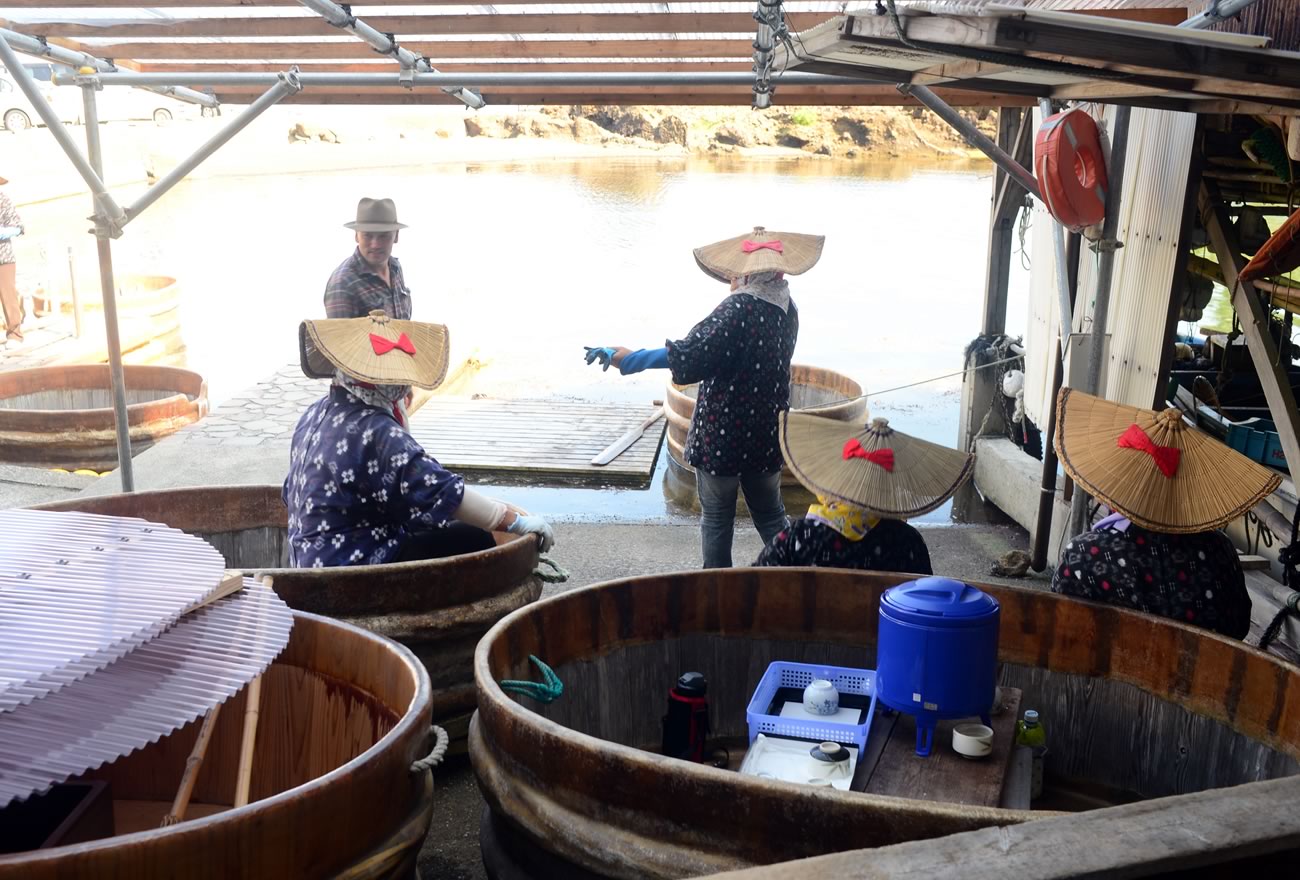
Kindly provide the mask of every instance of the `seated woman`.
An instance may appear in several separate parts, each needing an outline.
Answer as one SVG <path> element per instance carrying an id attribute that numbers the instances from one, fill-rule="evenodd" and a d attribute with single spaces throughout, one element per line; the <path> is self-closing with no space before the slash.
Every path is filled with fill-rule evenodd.
<path id="1" fill-rule="evenodd" d="M 543 553 L 553 545 L 552 527 L 540 517 L 524 515 L 467 487 L 463 477 L 445 470 L 409 433 L 406 409 L 412 385 L 431 389 L 442 383 L 447 367 L 447 331 L 445 326 L 391 319 L 380 310 L 365 318 L 304 321 L 299 329 L 302 371 L 309 377 L 334 379 L 328 394 L 307 409 L 295 429 L 283 495 L 288 512 L 290 559 L 295 568 L 371 564 L 438 558 L 495 547 L 493 530 L 538 535 Z"/>
<path id="2" fill-rule="evenodd" d="M 755 566 L 811 566 L 862 569 L 932 575 L 929 553 L 920 532 L 905 522 L 908 517 L 918 516 L 940 507 L 972 473 L 974 457 L 890 429 L 886 419 L 875 419 L 865 427 L 804 413 L 782 413 L 780 432 L 781 450 L 790 470 L 818 499 L 805 516 L 776 535 L 761 552 Z"/>
<path id="3" fill-rule="evenodd" d="M 1064 469 L 1082 489 L 1105 504 L 1114 512 L 1066 544 L 1051 587 L 1055 592 L 1126 607 L 1210 629 L 1233 638 L 1244 638 L 1249 630 L 1251 604 L 1235 549 L 1219 528 L 1248 511 L 1280 484 L 1280 476 L 1187 425 L 1176 408 L 1157 412 L 1119 405 L 1068 388 L 1060 389 L 1055 445 Z"/>

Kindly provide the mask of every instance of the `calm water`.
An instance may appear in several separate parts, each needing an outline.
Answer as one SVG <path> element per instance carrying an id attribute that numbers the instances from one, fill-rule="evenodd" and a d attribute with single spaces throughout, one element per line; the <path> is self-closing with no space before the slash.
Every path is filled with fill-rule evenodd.
<path id="1" fill-rule="evenodd" d="M 684 334 L 728 292 L 697 270 L 690 248 L 741 232 L 755 224 L 827 235 L 824 258 L 811 273 L 790 280 L 802 323 L 795 360 L 846 372 L 872 393 L 961 369 L 961 350 L 979 330 L 990 191 L 990 166 L 838 163 L 802 160 L 582 160 L 520 164 L 453 164 L 407 169 L 220 179 L 183 184 L 154 205 L 113 245 L 117 270 L 176 275 L 183 285 L 182 322 L 191 367 L 206 375 L 214 406 L 296 358 L 296 328 L 301 318 L 320 315 L 323 283 L 353 247 L 346 222 L 359 196 L 393 196 L 407 228 L 395 248 L 413 293 L 415 317 L 450 326 L 453 367 L 471 357 L 484 363 L 470 390 L 490 395 L 645 402 L 662 398 L 666 372 L 619 377 L 582 364 L 583 345 L 652 347 Z M 901 429 L 944 444 L 955 443 L 960 379 L 954 377 L 871 399 L 871 413 L 888 417 Z M 654 517 L 672 514 L 657 487 L 648 492 L 535 491 L 519 499 L 545 512 L 576 515 Z M 53 254 L 74 245 L 81 272 L 93 274 L 93 243 L 85 233 L 85 204 L 70 200 L 26 209 L 29 229 L 41 228 Z M 1024 281 L 1014 279 L 1009 324 L 1023 324 Z"/>

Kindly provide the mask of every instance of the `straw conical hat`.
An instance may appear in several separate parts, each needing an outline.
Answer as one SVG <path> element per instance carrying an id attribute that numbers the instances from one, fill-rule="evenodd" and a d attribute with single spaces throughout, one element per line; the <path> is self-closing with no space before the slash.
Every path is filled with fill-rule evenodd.
<path id="1" fill-rule="evenodd" d="M 311 378 L 332 378 L 337 368 L 357 380 L 382 385 L 413 385 L 428 389 L 436 388 L 445 378 L 448 365 L 448 331 L 444 325 L 391 319 L 380 309 L 362 318 L 310 320 L 302 322 L 300 329 L 300 355 L 303 372 Z"/>
<path id="2" fill-rule="evenodd" d="M 941 506 L 973 472 L 974 456 L 898 432 L 880 417 L 865 426 L 802 413 L 792 412 L 781 415 L 780 434 L 782 453 L 791 471 L 812 493 L 856 505 L 886 518 L 904 518 L 922 515 Z"/>
<path id="3" fill-rule="evenodd" d="M 1088 493 L 1144 528 L 1166 533 L 1193 533 L 1215 529 L 1241 516 L 1281 484 L 1281 476 L 1184 423 L 1179 410 L 1170 408 L 1159 413 L 1121 405 L 1064 387 L 1059 392 L 1055 447 L 1066 472 Z M 1152 446 L 1147 450 L 1143 433 Z"/>
<path id="4" fill-rule="evenodd" d="M 695 249 L 693 253 L 697 263 L 704 272 L 717 280 L 727 281 L 745 275 L 767 272 L 779 272 L 791 275 L 801 274 L 812 268 L 819 261 L 825 240 L 824 236 L 769 231 L 758 225 L 749 233 Z"/>

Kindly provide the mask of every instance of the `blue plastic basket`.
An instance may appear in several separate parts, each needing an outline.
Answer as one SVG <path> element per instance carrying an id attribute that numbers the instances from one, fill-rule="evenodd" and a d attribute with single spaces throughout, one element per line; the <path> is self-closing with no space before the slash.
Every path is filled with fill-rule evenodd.
<path id="1" fill-rule="evenodd" d="M 865 746 L 876 706 L 875 670 L 871 670 L 777 661 L 770 664 L 752 697 L 747 710 L 748 735 L 751 746 L 759 733 L 797 738 L 817 742 L 830 741 L 856 745 L 861 753 Z M 854 694 L 871 697 L 868 709 L 860 724 L 851 724 L 774 716 L 767 713 L 779 689 L 783 687 L 795 688 L 801 692 L 814 679 L 829 679 L 840 694 Z"/>

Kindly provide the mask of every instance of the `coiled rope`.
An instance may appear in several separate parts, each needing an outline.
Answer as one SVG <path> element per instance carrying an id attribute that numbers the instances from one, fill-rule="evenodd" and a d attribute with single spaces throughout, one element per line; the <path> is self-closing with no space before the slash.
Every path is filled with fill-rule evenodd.
<path id="1" fill-rule="evenodd" d="M 530 654 L 529 659 L 538 669 L 544 678 L 544 682 L 539 682 L 524 680 L 503 680 L 499 682 L 500 687 L 507 692 L 528 697 L 543 703 L 548 704 L 559 698 L 564 692 L 563 684 L 556 673 L 544 662 L 534 655 Z"/>

